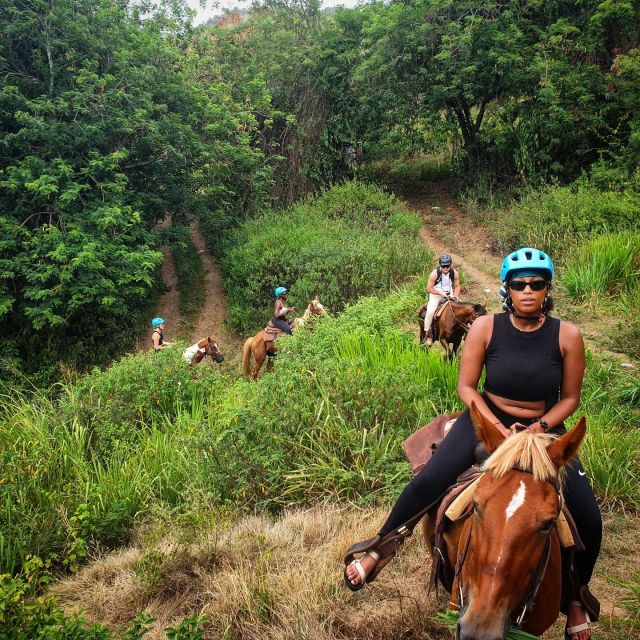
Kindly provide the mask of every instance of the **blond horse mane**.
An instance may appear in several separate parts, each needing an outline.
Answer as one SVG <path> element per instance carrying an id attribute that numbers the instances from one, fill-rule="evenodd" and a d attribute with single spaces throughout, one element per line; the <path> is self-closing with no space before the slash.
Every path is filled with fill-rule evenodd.
<path id="1" fill-rule="evenodd" d="M 485 462 L 483 466 L 484 470 L 489 471 L 498 479 L 514 468 L 530 471 L 536 481 L 553 481 L 562 480 L 563 473 L 556 468 L 547 452 L 547 446 L 556 438 L 547 434 L 534 434 L 523 432 L 507 438 Z"/>
<path id="2" fill-rule="evenodd" d="M 320 303 L 318 299 L 312 299 L 309 303 L 302 316 L 294 319 L 292 325 L 293 330 L 300 328 L 312 315 L 324 315 L 325 311 L 324 306 Z"/>

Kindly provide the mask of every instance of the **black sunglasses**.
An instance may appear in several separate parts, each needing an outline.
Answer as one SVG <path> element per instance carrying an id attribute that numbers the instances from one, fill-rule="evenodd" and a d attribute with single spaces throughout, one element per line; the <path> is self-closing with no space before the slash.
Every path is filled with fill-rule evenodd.
<path id="1" fill-rule="evenodd" d="M 528 286 L 534 291 L 538 292 L 543 290 L 548 287 L 548 282 L 545 280 L 536 280 L 529 282 L 522 281 L 518 280 L 513 280 L 509 282 L 509 288 L 515 291 L 522 292 Z"/>
<path id="2" fill-rule="evenodd" d="M 441 265 L 441 269 L 450 269 L 451 267 L 451 265 Z"/>

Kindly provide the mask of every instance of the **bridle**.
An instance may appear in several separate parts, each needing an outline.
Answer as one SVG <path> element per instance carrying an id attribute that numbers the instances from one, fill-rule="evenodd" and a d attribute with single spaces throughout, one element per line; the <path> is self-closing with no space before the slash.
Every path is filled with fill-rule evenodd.
<path id="1" fill-rule="evenodd" d="M 210 356 L 213 361 L 219 363 L 223 361 L 224 357 L 215 340 L 207 341 L 204 351 L 205 356 Z"/>
<path id="2" fill-rule="evenodd" d="M 520 606 L 521 609 L 514 624 L 515 628 L 520 628 L 527 612 L 534 602 L 544 577 L 549 562 L 551 547 L 551 534 L 555 527 L 551 527 L 546 536 L 543 550 L 528 588 Z M 468 554 L 475 520 L 472 520 L 463 552 L 456 561 L 455 576 L 458 586 L 458 610 L 462 613 L 464 606 L 464 595 L 465 591 L 462 584 L 462 572 L 463 566 Z M 562 510 L 562 495 L 560 485 L 558 479 L 550 479 L 545 481 L 553 486 L 557 493 L 559 506 L 556 521 Z M 512 469 L 531 474 L 530 470 L 521 468 L 516 466 Z M 456 632 L 456 638 L 458 638 L 458 628 Z"/>
<path id="3" fill-rule="evenodd" d="M 459 319 L 456 315 L 454 308 L 451 304 L 456 301 L 449 300 L 448 302 L 450 310 L 457 325 L 461 327 L 467 334 L 474 320 L 481 314 L 477 311 L 474 306 L 474 310 L 469 321 L 466 323 Z M 472 306 L 472 303 L 462 303 L 458 302 L 458 304 L 468 304 Z"/>

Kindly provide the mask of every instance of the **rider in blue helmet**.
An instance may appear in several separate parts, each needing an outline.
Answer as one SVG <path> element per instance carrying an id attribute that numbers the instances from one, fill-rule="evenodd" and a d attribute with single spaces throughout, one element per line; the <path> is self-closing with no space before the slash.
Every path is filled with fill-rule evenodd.
<path id="1" fill-rule="evenodd" d="M 152 335 L 152 339 L 153 349 L 157 352 L 172 344 L 164 341 L 163 330 L 164 330 L 165 320 L 161 317 L 156 317 L 151 320 L 151 325 L 154 329 Z"/>
<path id="2" fill-rule="evenodd" d="M 286 301 L 288 294 L 287 288 L 280 286 L 273 291 L 276 297 L 274 310 L 274 314 L 271 321 L 273 325 L 285 333 L 290 335 L 292 332 L 291 328 L 286 318 L 287 314 L 296 310 L 294 306 L 290 307 L 286 306 Z"/>
<path id="3" fill-rule="evenodd" d="M 554 274 L 554 268 L 551 258 L 544 252 L 537 249 L 525 247 L 512 252 L 504 258 L 501 268 L 501 274 L 502 286 L 500 290 L 504 310 L 509 312 L 521 319 L 531 322 L 539 322 L 553 307 L 553 302 L 550 296 Z M 538 279 L 530 287 L 536 287 L 540 290 L 545 289 L 546 293 L 541 307 L 529 315 L 522 316 L 514 309 L 510 290 L 520 290 L 523 278 Z"/>
<path id="4" fill-rule="evenodd" d="M 444 254 L 439 257 L 437 268 L 433 269 L 428 279 L 427 288 L 428 297 L 424 320 L 424 331 L 427 336 L 426 343 L 429 347 L 433 344 L 432 327 L 432 321 L 440 303 L 445 298 L 452 298 L 457 300 L 460 295 L 460 285 L 458 273 L 452 268 L 452 257 L 448 254 Z"/>
<path id="5" fill-rule="evenodd" d="M 502 263 L 501 277 L 506 281 L 509 312 L 483 316 L 473 322 L 466 338 L 461 360 L 458 387 L 459 398 L 468 408 L 457 419 L 428 462 L 401 493 L 387 519 L 375 537 L 355 544 L 345 554 L 344 582 L 349 589 L 356 591 L 376 579 L 383 567 L 390 561 L 429 507 L 434 505 L 458 476 L 476 461 L 477 434 L 470 414 L 473 405 L 486 425 L 490 425 L 496 436 L 510 437 L 521 429 L 531 434 L 546 433 L 559 437 L 566 433 L 565 421 L 578 409 L 585 366 L 585 350 L 579 328 L 550 315 L 548 295 L 554 272 L 553 264 L 546 252 L 524 247 L 508 255 Z M 591 623 L 599 614 L 599 605 L 588 587 L 601 545 L 602 531 L 601 515 L 586 472 L 577 457 L 566 467 L 563 485 L 563 498 L 573 517 L 583 548 L 574 550 L 571 573 L 561 607 L 566 617 L 565 640 L 588 640 L 591 636 Z M 508 581 L 497 579 L 496 589 L 510 588 Z M 500 576 L 502 570 L 496 569 L 495 575 Z M 484 383 L 480 385 L 484 370 Z"/>

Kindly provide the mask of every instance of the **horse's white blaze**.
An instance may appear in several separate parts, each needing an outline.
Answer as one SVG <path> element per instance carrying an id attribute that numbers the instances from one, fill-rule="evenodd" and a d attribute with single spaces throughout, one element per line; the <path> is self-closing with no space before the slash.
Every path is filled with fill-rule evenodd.
<path id="1" fill-rule="evenodd" d="M 514 494 L 506 509 L 506 520 L 508 521 L 524 503 L 525 499 L 526 491 L 525 483 L 521 480 L 518 488 Z"/>

